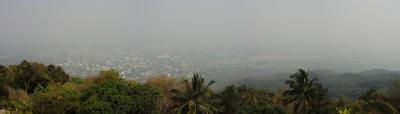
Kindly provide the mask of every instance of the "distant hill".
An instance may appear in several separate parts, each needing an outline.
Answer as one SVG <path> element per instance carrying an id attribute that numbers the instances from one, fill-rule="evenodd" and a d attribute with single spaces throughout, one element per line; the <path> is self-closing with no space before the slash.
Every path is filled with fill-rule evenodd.
<path id="1" fill-rule="evenodd" d="M 358 74 L 367 75 L 374 75 L 389 74 L 393 74 L 400 73 L 400 72 L 392 71 L 384 69 L 371 69 L 373 70 L 369 70 L 358 73 Z"/>
<path id="2" fill-rule="evenodd" d="M 356 73 L 339 73 L 325 69 L 318 69 L 310 71 L 312 76 L 317 76 L 322 84 L 329 90 L 329 96 L 333 98 L 338 98 L 344 96 L 354 99 L 358 98 L 364 92 L 371 88 L 380 89 L 384 91 L 388 89 L 394 80 L 400 80 L 400 71 L 393 71 L 382 69 L 374 69 Z M 258 88 L 267 88 L 272 90 L 276 90 L 280 88 L 285 88 L 284 81 L 289 78 L 290 74 L 287 74 L 287 78 L 285 79 L 268 80 L 252 79 L 246 79 L 236 82 L 237 85 L 245 85 Z"/>

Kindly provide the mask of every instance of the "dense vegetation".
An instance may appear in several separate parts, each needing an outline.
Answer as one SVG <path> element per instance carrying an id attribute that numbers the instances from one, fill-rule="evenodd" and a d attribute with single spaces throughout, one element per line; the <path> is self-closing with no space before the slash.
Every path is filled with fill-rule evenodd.
<path id="1" fill-rule="evenodd" d="M 5 66 L 0 65 L 0 110 L 6 113 L 62 114 L 169 114 L 173 113 L 184 114 L 293 114 L 363 114 L 367 113 L 374 114 L 398 114 L 400 109 L 400 84 L 396 81 L 392 79 L 392 84 L 387 86 L 385 90 L 377 89 L 370 89 L 362 94 L 357 98 L 348 98 L 344 97 L 336 98 L 329 97 L 330 88 L 324 86 L 329 80 L 320 81 L 315 74 L 301 69 L 289 76 L 283 84 L 287 87 L 273 91 L 267 89 L 250 87 L 245 85 L 231 85 L 218 92 L 210 89 L 216 81 L 208 81 L 198 73 L 194 73 L 192 78 L 186 79 L 178 79 L 166 76 L 155 76 L 142 83 L 131 80 L 127 80 L 123 79 L 119 72 L 114 70 L 109 70 L 101 71 L 98 75 L 85 78 L 70 77 L 61 67 L 53 65 L 46 65 L 34 62 L 22 61 L 21 64 Z M 335 90 L 335 92 L 340 92 L 340 90 Z"/>
<path id="2" fill-rule="evenodd" d="M 340 73 L 324 69 L 317 69 L 315 70 L 310 70 L 309 73 L 313 76 L 317 76 L 321 83 L 325 88 L 329 88 L 328 91 L 329 91 L 327 95 L 331 98 L 337 99 L 341 97 L 347 97 L 354 100 L 359 98 L 363 93 L 367 92 L 371 88 L 380 90 L 385 92 L 390 90 L 394 81 L 400 79 L 400 71 L 392 71 L 381 69 L 376 69 L 359 72 L 353 73 Z M 284 88 L 284 84 L 290 74 L 291 73 L 284 73 L 280 74 L 276 74 L 275 79 L 261 80 L 263 79 L 247 79 L 241 80 L 235 83 L 237 85 L 244 85 L 256 88 L 263 88 L 272 90 L 276 90 Z"/>

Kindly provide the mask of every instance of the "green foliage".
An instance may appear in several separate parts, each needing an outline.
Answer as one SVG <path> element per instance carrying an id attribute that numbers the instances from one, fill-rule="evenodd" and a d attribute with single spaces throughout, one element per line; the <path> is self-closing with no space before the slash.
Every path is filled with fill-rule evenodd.
<path id="1" fill-rule="evenodd" d="M 88 88 L 83 92 L 80 99 L 82 104 L 78 112 L 84 114 L 112 113 L 117 114 L 129 114 L 133 113 L 138 114 L 150 114 L 157 113 L 157 103 L 161 96 L 159 90 L 155 88 L 143 85 L 133 85 L 128 83 L 124 81 L 112 80 L 107 80 Z"/>
<path id="2" fill-rule="evenodd" d="M 374 70 L 370 70 L 362 72 L 352 73 L 340 73 L 327 70 L 316 70 L 310 70 L 310 75 L 317 75 L 320 80 L 319 82 L 323 84 L 325 88 L 329 88 L 328 96 L 333 99 L 337 99 L 344 96 L 354 100 L 360 97 L 360 96 L 371 88 L 377 88 L 375 89 L 385 90 L 390 89 L 387 93 L 394 95 L 400 95 L 400 92 L 395 92 L 400 90 L 400 85 L 398 81 L 399 86 L 395 87 L 396 83 L 395 80 L 398 80 L 400 73 L 399 71 L 395 71 L 381 70 L 378 69 Z M 275 80 L 246 79 L 238 81 L 235 85 L 246 85 L 252 87 L 260 88 L 264 88 L 272 90 L 275 90 L 281 87 L 285 80 L 279 78 Z M 275 76 L 276 77 L 282 77 L 283 73 Z M 400 111 L 400 104 L 397 106 Z M 400 96 L 398 99 L 400 102 Z M 394 105 L 396 103 L 391 103 Z"/>
<path id="3" fill-rule="evenodd" d="M 78 84 L 82 83 L 83 81 L 83 79 L 78 77 L 71 77 L 71 82 Z"/>
<path id="4" fill-rule="evenodd" d="M 24 60 L 19 64 L 17 65 L 11 65 L 7 67 L 1 66 L 0 67 L 0 80 L 2 80 L 2 84 L 1 82 L 2 87 L 7 86 L 8 86 L 21 89 L 26 89 L 29 94 L 33 93 L 35 88 L 40 85 L 43 86 L 47 86 L 47 84 L 51 83 L 51 82 L 63 84 L 69 80 L 69 75 L 66 73 L 64 71 L 60 66 L 56 66 L 52 65 L 46 66 L 46 65 L 34 62 L 31 62 Z"/>
<path id="5" fill-rule="evenodd" d="M 0 65 L 0 97 L 6 97 L 8 95 L 6 87 L 13 84 L 13 77 L 9 76 L 8 73 L 8 68 L 4 66 Z"/>
<path id="6" fill-rule="evenodd" d="M 222 101 L 221 105 L 224 107 L 223 113 L 230 114 L 234 114 L 236 112 L 238 113 L 240 109 L 237 107 L 241 107 L 242 103 L 241 98 L 242 98 L 238 90 L 235 86 L 227 86 L 224 91 L 220 94 L 220 98 Z"/>
<path id="7" fill-rule="evenodd" d="M 336 110 L 337 110 L 339 114 L 350 114 L 351 110 L 351 108 L 348 108 L 344 107 L 342 108 L 336 108 Z"/>
<path id="8" fill-rule="evenodd" d="M 23 102 L 16 99 L 12 99 L 0 98 L 0 107 L 1 107 L 7 111 L 14 112 L 27 112 L 29 110 L 29 106 L 26 105 L 28 104 L 23 103 Z"/>
<path id="9" fill-rule="evenodd" d="M 327 98 L 326 99 L 313 101 L 313 106 L 309 107 L 311 108 L 310 111 L 311 114 L 335 114 L 337 111 L 335 105 L 333 101 Z"/>
<path id="10" fill-rule="evenodd" d="M 399 114 L 398 110 L 400 102 L 399 91 L 400 84 L 395 83 L 389 91 L 389 97 L 385 93 L 376 89 L 371 89 L 365 92 L 358 94 L 361 96 L 356 100 L 349 99 L 344 97 L 337 100 L 332 100 L 327 97 L 327 89 L 325 89 L 316 77 L 310 77 L 310 73 L 301 69 L 290 77 L 285 83 L 289 88 L 281 94 L 281 92 L 274 93 L 266 89 L 262 89 L 243 86 L 227 86 L 220 94 L 216 95 L 210 90 L 210 86 L 216 82 L 212 81 L 208 82 L 196 72 L 190 80 L 177 81 L 176 79 L 168 77 L 159 77 L 148 80 L 146 84 L 141 84 L 133 80 L 126 80 L 122 79 L 119 72 L 115 70 L 111 70 L 101 71 L 98 76 L 84 79 L 74 77 L 70 79 L 69 75 L 61 67 L 53 65 L 45 65 L 38 63 L 23 60 L 19 65 L 0 66 L 0 109 L 13 113 L 57 114 L 146 114 L 169 113 L 174 112 L 180 114 L 210 114 L 214 113 L 227 114 L 284 114 L 288 113 L 323 114 Z M 284 108 L 281 103 L 286 106 Z M 293 108 L 293 112 L 289 111 Z M 368 72 L 363 74 L 368 75 Z"/>
<path id="11" fill-rule="evenodd" d="M 342 97 L 338 99 L 335 104 L 336 109 L 342 109 L 344 108 L 351 109 L 350 112 L 350 113 L 354 114 L 352 113 L 356 113 L 365 112 L 361 103 L 357 100 L 352 100 L 346 97 Z"/>
<path id="12" fill-rule="evenodd" d="M 400 80 L 394 80 L 389 88 L 390 88 L 388 92 L 389 94 L 388 98 L 388 102 L 395 108 L 398 110 L 396 111 L 400 111 L 400 88 L 399 90 L 400 86 Z"/>
<path id="13" fill-rule="evenodd" d="M 308 113 L 310 109 L 311 110 L 316 106 L 315 102 L 318 101 L 323 100 L 326 96 L 327 90 L 323 88 L 322 84 L 316 82 L 319 80 L 315 77 L 311 78 L 310 80 L 309 73 L 302 69 L 299 69 L 298 73 L 295 73 L 289 77 L 293 80 L 288 80 L 284 83 L 289 86 L 289 90 L 285 91 L 283 95 L 284 95 L 284 99 L 283 102 L 286 106 L 287 105 L 294 102 L 294 106 L 293 110 L 295 113 L 299 113 L 298 110 L 300 108 L 302 109 L 302 113 Z"/>
<path id="14" fill-rule="evenodd" d="M 48 77 L 47 69 L 45 65 L 33 62 L 29 62 L 24 60 L 20 64 L 16 66 L 17 69 L 15 82 L 16 82 L 19 88 L 23 88 L 27 90 L 29 94 L 30 93 L 33 93 L 33 91 L 36 87 L 40 85 L 44 86 L 48 86 L 46 85 L 51 82 L 51 80 L 49 76 Z"/>
<path id="15" fill-rule="evenodd" d="M 362 105 L 365 112 L 379 113 L 386 114 L 396 114 L 400 113 L 396 110 L 397 109 L 387 102 L 387 98 L 388 97 L 384 96 L 383 92 L 379 91 L 375 89 L 370 89 L 359 98 L 360 102 L 361 106 Z"/>
<path id="16" fill-rule="evenodd" d="M 29 111 L 31 107 L 30 106 L 31 103 L 30 102 L 29 97 L 25 91 L 23 90 L 18 90 L 8 87 L 6 87 L 7 95 L 0 98 L 0 108 L 6 111 L 8 111 L 12 113 L 21 113 Z"/>
<path id="17" fill-rule="evenodd" d="M 173 98 L 179 105 L 174 109 L 178 114 L 203 114 L 207 113 L 207 114 L 211 113 L 215 113 L 219 111 L 219 109 L 211 104 L 209 101 L 213 93 L 212 92 L 209 88 L 211 85 L 215 83 L 215 81 L 211 81 L 207 84 L 205 83 L 205 79 L 195 72 L 191 81 L 185 80 L 184 81 L 185 88 L 183 90 L 179 90 L 175 89 L 172 92 L 174 93 Z"/>
<path id="18" fill-rule="evenodd" d="M 32 112 L 36 114 L 61 114 L 75 112 L 76 108 L 79 103 L 79 97 L 78 93 L 70 91 L 66 89 L 62 86 L 58 84 L 51 84 L 46 87 L 44 87 L 40 86 L 36 88 L 34 93 L 32 96 L 32 108 L 33 108 Z"/>
<path id="19" fill-rule="evenodd" d="M 245 113 L 248 114 L 286 114 L 286 113 L 283 107 L 279 106 L 269 105 L 264 105 L 256 107 L 256 109 L 253 113 L 253 111 L 247 112 Z"/>
<path id="20" fill-rule="evenodd" d="M 375 89 L 371 89 L 369 90 L 365 93 L 362 95 L 361 95 L 359 99 L 362 100 L 367 101 L 367 100 L 382 101 L 387 101 L 387 99 L 383 92 L 379 91 Z"/>
<path id="21" fill-rule="evenodd" d="M 225 88 L 225 90 L 220 94 L 220 98 L 222 101 L 221 105 L 223 106 L 223 114 L 284 114 L 286 113 L 282 107 L 273 103 L 273 99 L 274 95 L 273 93 L 267 90 L 263 89 L 259 89 L 249 88 L 245 86 L 236 87 L 234 86 L 229 86 Z"/>
<path id="22" fill-rule="evenodd" d="M 69 75 L 65 72 L 61 66 L 57 66 L 50 64 L 52 65 L 48 65 L 47 68 L 48 73 L 49 77 L 53 80 L 51 81 L 62 83 L 62 84 L 68 81 L 69 81 Z"/>
<path id="23" fill-rule="evenodd" d="M 100 71 L 99 75 L 93 79 L 93 82 L 96 83 L 100 83 L 104 81 L 113 80 L 122 80 L 120 75 L 119 71 L 112 69 L 108 70 Z"/>
<path id="24" fill-rule="evenodd" d="M 336 102 L 336 106 L 338 110 L 344 111 L 343 108 L 351 109 L 352 110 L 347 110 L 352 114 L 363 114 L 367 113 L 378 114 L 398 114 L 398 112 L 392 105 L 385 101 L 387 99 L 386 96 L 384 96 L 383 92 L 379 91 L 375 89 L 370 89 L 370 90 L 361 95 L 361 97 L 357 100 L 352 100 L 345 98 L 341 98 Z"/>
<path id="25" fill-rule="evenodd" d="M 382 114 L 399 114 L 399 113 L 393 106 L 386 102 L 382 101 L 376 101 L 372 100 L 370 101 L 366 101 L 363 105 L 367 112 L 370 112 Z"/>

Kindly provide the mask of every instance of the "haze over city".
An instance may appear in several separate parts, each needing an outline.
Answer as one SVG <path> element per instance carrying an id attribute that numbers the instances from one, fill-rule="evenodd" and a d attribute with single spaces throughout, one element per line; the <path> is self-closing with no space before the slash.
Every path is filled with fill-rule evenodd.
<path id="1" fill-rule="evenodd" d="M 269 67 L 294 68 L 300 66 L 308 68 L 325 68 L 342 72 L 349 72 L 380 68 L 396 70 L 400 67 L 400 53 L 398 53 L 400 38 L 400 33 L 397 29 L 400 25 L 399 1 L 393 0 L 308 0 L 295 1 L 289 0 L 223 0 L 219 1 L 211 0 L 192 1 L 180 0 L 170 0 L 166 1 L 160 0 L 136 0 L 132 1 L 124 0 L 111 1 L 105 0 L 68 0 L 64 1 L 42 0 L 37 1 L 25 0 L 1 0 L 0 5 L 0 51 L 2 63 L 9 64 L 15 62 L 8 62 L 11 58 L 16 57 L 11 54 L 39 51 L 52 53 L 48 50 L 64 49 L 73 50 L 91 49 L 98 50 L 111 48 L 116 50 L 120 49 L 133 51 L 142 49 L 163 50 L 183 50 L 196 52 L 200 49 L 207 52 L 216 51 L 226 52 L 232 50 L 237 52 L 236 57 L 226 56 L 223 60 L 233 59 L 238 60 L 237 56 L 251 56 L 242 59 L 246 61 L 257 61 L 252 59 L 258 59 L 272 61 L 286 61 Z M 34 59 L 46 57 L 37 57 L 25 56 L 20 59 Z M 349 66 L 343 68 L 330 66 L 340 66 L 341 63 Z M 250 66 L 255 63 L 245 63 Z M 297 61 L 297 63 L 285 60 Z"/>

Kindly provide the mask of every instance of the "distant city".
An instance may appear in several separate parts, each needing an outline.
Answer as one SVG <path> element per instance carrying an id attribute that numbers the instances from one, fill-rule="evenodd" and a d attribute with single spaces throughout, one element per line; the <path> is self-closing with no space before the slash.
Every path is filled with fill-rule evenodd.
<path id="1" fill-rule="evenodd" d="M 281 73 L 288 73 L 292 72 L 298 68 L 315 69 L 313 68 L 324 69 L 328 69 L 341 72 L 350 72 L 368 70 L 377 66 L 372 66 L 374 61 L 370 61 L 369 63 L 352 60 L 347 61 L 342 58 L 330 58 L 318 56 L 273 56 L 250 49 L 232 49 L 210 50 L 176 49 L 136 50 L 120 48 L 99 49 L 89 48 L 77 48 L 73 49 L 47 49 L 46 51 L 38 50 L 34 50 L 25 52 L 9 54 L 3 54 L 0 58 L 0 64 L 14 64 L 20 62 L 23 58 L 48 64 L 55 64 L 63 67 L 70 75 L 83 77 L 94 75 L 102 70 L 113 69 L 120 71 L 124 78 L 143 81 L 154 75 L 163 75 L 175 77 L 182 77 L 189 76 L 194 72 L 199 72 L 209 79 L 216 80 L 225 83 L 229 83 L 247 78 L 266 79 L 287 78 L 287 75 L 278 75 Z M 381 66 L 387 66 L 387 69 L 395 68 L 396 64 L 389 63 Z"/>

